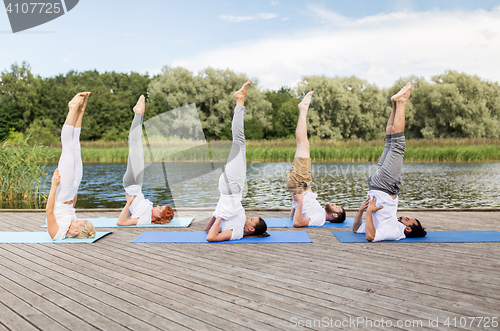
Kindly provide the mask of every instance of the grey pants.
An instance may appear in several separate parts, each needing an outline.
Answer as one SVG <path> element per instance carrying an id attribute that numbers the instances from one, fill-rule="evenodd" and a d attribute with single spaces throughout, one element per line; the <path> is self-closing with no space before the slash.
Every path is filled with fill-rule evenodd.
<path id="1" fill-rule="evenodd" d="M 368 180 L 369 190 L 377 190 L 385 192 L 391 195 L 396 195 L 399 193 L 401 181 L 401 177 L 404 154 L 406 146 L 404 132 L 403 132 L 392 135 L 386 135 L 386 143 L 378 164 L 376 169 L 371 173 Z"/>
<path id="2" fill-rule="evenodd" d="M 142 185 L 143 181 L 144 169 L 144 160 L 143 149 L 141 140 L 142 134 L 142 127 L 143 115 L 136 112 L 130 129 L 129 138 L 129 152 L 127 165 L 127 169 L 123 178 L 123 184 L 124 188 L 133 185 Z"/>
<path id="3" fill-rule="evenodd" d="M 223 172 L 219 179 L 219 189 L 220 193 L 225 195 L 242 194 L 246 178 L 246 144 L 244 132 L 244 116 L 247 111 L 243 106 L 236 106 L 234 113 L 232 124 L 232 132 L 233 140 L 227 163 Z"/>

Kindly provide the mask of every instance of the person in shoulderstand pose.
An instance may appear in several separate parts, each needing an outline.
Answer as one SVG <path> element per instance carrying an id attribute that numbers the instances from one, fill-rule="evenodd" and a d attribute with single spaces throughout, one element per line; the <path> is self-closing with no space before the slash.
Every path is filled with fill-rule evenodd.
<path id="1" fill-rule="evenodd" d="M 427 233 L 417 219 L 403 216 L 397 217 L 398 198 L 403 162 L 404 153 L 406 146 L 404 133 L 406 104 L 411 94 L 412 85 L 409 81 L 396 95 L 391 98 L 393 108 L 386 127 L 386 143 L 378 164 L 369 177 L 368 182 L 369 186 L 368 197 L 359 209 L 353 225 L 353 231 L 359 233 L 365 233 L 367 241 L 398 240 L 413 237 L 424 237 Z M 366 209 L 366 221 L 362 223 L 362 215 Z"/>

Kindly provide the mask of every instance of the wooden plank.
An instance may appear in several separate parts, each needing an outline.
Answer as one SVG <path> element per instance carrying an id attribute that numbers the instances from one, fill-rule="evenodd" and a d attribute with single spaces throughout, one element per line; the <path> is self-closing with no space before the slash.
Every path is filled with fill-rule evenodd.
<path id="1" fill-rule="evenodd" d="M 3 270 L 0 279 L 3 287 L 10 292 L 14 293 L 38 310 L 41 311 L 50 318 L 58 322 L 65 327 L 74 330 L 74 329 L 85 330 L 93 330 L 94 328 L 78 317 L 78 314 L 72 314 L 64 309 L 62 309 L 45 298 L 47 291 L 39 293 L 33 292 L 24 284 L 15 283 L 9 276 L 11 276 L 9 270 Z M 16 274 L 17 278 L 21 278 L 21 275 Z"/>
<path id="2" fill-rule="evenodd" d="M 75 321 L 81 318 L 71 312 L 81 305 L 85 319 L 95 317 L 91 324 L 96 328 L 117 330 L 124 326 L 134 329 L 163 328 L 186 327 L 192 329 L 297 329 L 290 324 L 290 317 L 313 320 L 324 316 L 339 319 L 366 317 L 373 319 L 420 319 L 469 316 L 498 313 L 500 305 L 500 263 L 496 257 L 500 252 L 499 243 L 445 244 L 440 243 L 420 245 L 388 244 L 383 245 L 361 244 L 349 245 L 338 243 L 328 228 L 306 228 L 314 244 L 244 245 L 146 244 L 129 244 L 146 229 L 115 229 L 113 234 L 91 245 L 0 245 L 0 280 L 8 279 L 9 297 L 0 296 L 0 305 L 10 308 L 12 318 L 43 329 L 47 318 L 54 324 L 53 309 L 64 309 Z M 475 213 L 414 213 L 429 230 L 481 230 L 500 230 L 500 213 L 488 213 L 487 229 L 483 217 Z M 4 213 L 0 223 L 4 231 L 40 231 L 45 219 L 44 213 Z M 157 231 L 201 231 L 212 211 L 191 211 L 196 220 L 189 229 L 161 229 Z M 37 298 L 35 308 L 29 306 L 38 316 L 27 316 L 19 310 L 24 302 L 23 289 Z M 77 213 L 82 217 L 117 217 L 117 213 Z M 287 213 L 262 211 L 255 216 L 286 217 Z M 412 249 L 411 254 L 402 254 L 408 247 Z M 54 306 L 45 311 L 46 301 Z M 166 316 L 172 312 L 178 313 L 174 317 Z M 441 324 L 437 329 L 449 330 Z"/>
<path id="3" fill-rule="evenodd" d="M 381 276 L 384 277 L 389 277 L 389 279 L 394 278 L 394 277 L 390 272 L 389 274 L 385 274 Z M 395 278 L 394 281 L 394 283 L 402 282 L 399 279 Z M 347 273 L 346 276 L 354 276 L 354 277 L 356 276 L 351 273 Z M 349 268 L 354 269 L 356 269 L 349 265 L 349 262 L 346 266 Z M 323 265 L 325 260 L 324 259 L 320 259 L 322 265 Z M 293 261 L 291 260 L 287 262 L 293 263 Z M 370 268 L 366 268 L 366 270 L 371 270 Z M 366 277 L 363 275 L 361 275 L 361 277 Z M 391 269 L 389 266 L 388 269 Z M 326 278 L 330 278 L 332 277 L 328 277 Z M 339 258 L 337 257 L 336 257 L 337 259 Z M 314 270 L 314 269 L 315 268 L 311 269 Z M 340 270 L 342 270 L 341 268 Z M 382 283 L 383 285 L 383 282 Z"/>
<path id="4" fill-rule="evenodd" d="M 240 314 L 239 318 L 242 319 L 241 323 L 246 326 L 249 327 L 255 326 L 255 329 L 265 328 L 266 329 L 270 328 L 270 324 L 262 323 L 268 320 L 276 321 L 276 317 L 264 315 L 259 315 L 258 318 L 249 318 L 248 315 L 253 313 L 250 309 L 248 312 L 243 311 L 238 314 Z M 111 271 L 119 267 L 116 258 L 106 262 L 105 257 L 101 253 L 97 254 L 103 261 L 96 261 L 97 264 L 101 263 L 100 270 L 105 270 L 105 274 L 110 276 L 111 281 L 115 279 L 116 275 Z M 151 279 L 142 277 L 144 275 L 138 274 L 133 275 L 140 280 L 141 289 L 147 288 Z M 120 282 L 120 286 L 130 287 L 130 285 L 121 284 L 123 282 L 127 279 L 129 279 L 126 275 L 133 273 L 131 270 L 123 270 L 119 280 Z M 218 296 L 212 299 L 216 301 L 212 303 L 220 308 L 221 306 L 227 308 L 227 303 L 223 302 L 218 298 L 220 294 L 219 292 L 214 293 Z M 206 301 L 211 299 L 210 297 L 206 297 L 197 291 L 194 299 Z M 192 284 L 188 284 L 178 293 L 186 297 L 186 289 L 189 289 Z M 220 311 L 218 316 L 227 318 L 228 313 L 224 311 Z M 99 280 L 114 285 L 104 278 Z M 86 273 L 86 270 L 78 270 L 79 273 Z M 152 290 L 159 290 L 159 286 L 155 286 Z M 84 259 L 84 256 L 75 256 L 79 259 Z M 147 293 L 149 300 L 151 297 L 151 293 Z M 200 316 L 200 312 L 197 308 L 196 313 Z M 168 297 L 171 297 L 171 292 L 168 292 Z M 235 321 L 231 319 L 231 323 L 235 323 Z M 186 304 L 183 308 L 187 309 Z M 92 277 L 98 277 L 97 274 Z M 88 257 L 93 260 L 92 256 Z M 104 269 L 109 268 L 108 271 Z M 276 328 L 274 325 L 272 328 Z"/>
<path id="5" fill-rule="evenodd" d="M 158 317 L 164 318 L 164 316 L 175 319 L 177 323 L 184 323 L 196 329 L 212 329 L 217 328 L 206 323 L 199 321 L 200 315 L 203 316 L 198 310 L 194 310 L 198 315 L 197 319 L 187 319 L 184 314 L 186 310 L 192 309 L 184 304 L 175 305 L 180 312 L 171 310 L 164 306 L 165 302 L 161 302 L 162 306 L 158 303 L 151 302 L 150 298 L 155 292 L 151 292 L 145 295 L 140 291 L 146 284 L 140 281 L 136 288 L 123 283 L 123 278 L 127 276 L 121 274 L 113 275 L 108 275 L 103 268 L 99 268 L 99 272 L 95 273 L 91 271 L 92 264 L 85 265 L 84 260 L 80 261 L 84 266 L 78 265 L 71 266 L 71 264 L 63 261 L 63 257 L 66 256 L 71 259 L 71 255 L 66 255 L 55 250 L 49 251 L 54 254 L 61 254 L 57 266 L 52 266 L 53 270 L 57 270 L 62 273 L 65 273 L 79 281 L 83 281 L 86 283 L 94 283 L 98 281 L 97 285 L 99 290 L 106 294 L 118 297 L 123 300 L 140 306 L 145 309 L 151 310 L 151 313 Z M 42 259 L 46 259 L 41 249 L 34 253 Z M 113 269 L 113 264 L 108 264 L 109 268 Z M 168 296 L 163 299 L 169 301 Z M 65 267 L 72 268 L 66 271 Z"/>
<path id="6" fill-rule="evenodd" d="M 401 264 L 405 264 L 405 269 L 414 271 L 416 273 L 423 273 L 422 275 L 416 274 L 414 277 L 417 281 L 431 277 L 436 279 L 432 285 L 449 284 L 449 274 L 453 273 L 468 272 L 469 268 L 465 268 L 462 266 L 456 267 L 454 263 L 443 263 L 443 268 L 436 268 L 440 266 L 433 261 L 439 256 L 429 256 L 425 259 L 415 260 L 411 259 L 407 260 L 405 256 L 399 256 L 395 254 L 393 250 L 388 247 L 376 247 L 372 246 L 368 246 L 357 254 L 357 259 L 349 263 L 354 267 L 358 267 L 363 264 L 363 268 L 373 270 L 380 266 L 386 267 L 388 262 L 395 260 Z M 491 293 L 490 290 L 495 290 L 500 289 L 496 280 L 500 269 L 492 268 L 487 264 L 487 268 L 483 268 L 476 263 L 473 263 L 474 259 L 469 262 L 475 265 L 475 269 L 482 272 L 483 275 L 469 274 L 467 278 L 472 281 L 480 281 L 483 285 L 468 289 L 470 294 L 478 295 L 478 292 Z M 409 244 L 399 244 L 403 245 L 398 247 L 406 247 Z M 393 266 L 392 270 L 397 270 L 397 266 Z M 386 244 L 389 245 L 398 245 L 396 244 Z M 462 260 L 466 260 L 466 256 Z M 489 289 L 484 287 L 485 286 L 489 287 Z"/>
<path id="7" fill-rule="evenodd" d="M 28 331 L 33 330 L 40 330 L 32 324 L 12 310 L 9 306 L 5 305 L 0 301 L 0 330 L 24 330 Z M 0 288 L 0 292 L 2 299 L 5 292 L 2 292 L 3 288 Z"/>
<path id="8" fill-rule="evenodd" d="M 207 265 L 210 265 L 210 263 L 207 263 Z"/>
<path id="9" fill-rule="evenodd" d="M 44 245 L 42 247 L 28 251 L 32 247 L 26 247 L 26 252 L 22 251 L 15 252 L 21 256 L 27 257 L 26 254 L 37 259 L 38 264 L 48 267 L 55 272 L 52 276 L 56 281 L 72 284 L 72 286 L 77 286 L 84 293 L 88 293 L 104 303 L 121 311 L 126 314 L 133 316 L 135 320 L 128 321 L 133 329 L 145 329 L 156 328 L 168 330 L 178 330 L 183 329 L 182 324 L 178 324 L 170 319 L 175 318 L 179 322 L 195 325 L 204 330 L 210 330 L 211 328 L 203 323 L 199 323 L 195 320 L 186 320 L 184 315 L 169 310 L 164 307 L 160 309 L 163 314 L 154 314 L 148 308 L 153 305 L 148 302 L 124 289 L 110 287 L 80 272 L 80 270 L 85 270 L 86 266 L 81 266 L 81 261 L 77 264 L 72 265 L 72 262 L 67 261 L 71 256 L 62 256 L 51 262 L 51 256 L 47 259 L 43 252 L 44 249 L 52 250 L 52 248 Z M 66 265 L 62 268 L 59 264 Z"/>
<path id="10" fill-rule="evenodd" d="M 6 282 L 5 278 L 0 275 L 1 284 L 0 287 L 0 302 L 14 311 L 28 323 L 36 326 L 41 329 L 60 330 L 68 330 L 63 325 L 55 321 L 49 317 L 43 312 L 39 310 L 30 303 L 26 302 L 21 296 L 26 292 L 21 288 L 14 286 L 10 282 Z M 21 321 L 17 320 L 15 321 L 19 323 Z M 24 323 L 20 323 L 20 325 L 25 325 Z M 14 295 L 11 291 L 15 293 Z"/>
<path id="11" fill-rule="evenodd" d="M 35 263 L 30 265 L 36 268 L 28 268 L 23 266 L 23 260 L 13 254 L 9 254 L 4 251 L 2 254 L 3 259 L 0 261 L 0 265 L 5 269 L 2 270 L 4 274 L 10 274 L 9 270 L 17 273 L 12 275 L 16 283 L 20 282 L 23 278 L 28 278 L 40 285 L 53 290 L 54 291 L 44 291 L 40 294 L 46 299 L 66 310 L 74 313 L 97 328 L 109 330 L 123 330 L 127 328 L 119 322 L 127 321 L 130 317 L 111 307 L 104 305 L 98 300 L 96 300 L 85 294 L 80 292 L 73 287 L 54 280 L 46 275 L 51 270 L 41 269 L 42 273 L 37 272 Z M 110 317 L 115 320 L 114 322 L 103 315 Z M 25 281 L 23 286 L 27 286 Z"/>
<path id="12" fill-rule="evenodd" d="M 295 292 L 291 297 L 285 298 L 285 301 L 288 306 L 292 305 L 296 303 L 294 299 L 293 301 L 293 296 L 297 297 L 297 293 Z M 265 286 L 265 291 L 269 292 L 270 291 L 268 282 Z M 332 314 L 331 313 L 331 302 L 328 306 L 328 313 Z M 312 302 L 316 303 L 314 304 L 319 304 L 318 302 L 318 298 L 314 298 Z M 352 312 L 354 308 L 351 308 L 346 311 L 352 313 Z M 370 312 L 363 312 L 363 316 L 371 313 Z M 217 276 L 215 276 L 209 275 L 209 277 L 213 278 Z M 252 288 L 253 291 L 257 291 L 259 289 L 256 289 Z M 253 280 L 254 276 L 254 275 L 250 276 Z M 278 291 L 283 292 L 283 288 Z M 190 267 L 194 264 L 190 263 Z M 193 271 L 193 273 L 197 273 L 194 270 Z M 318 308 L 316 305 L 316 310 L 318 310 Z M 170 249 L 169 252 L 173 252 Z M 228 271 L 228 268 L 224 269 Z M 375 309 L 377 308 L 375 307 L 371 307 Z M 317 288 L 315 291 L 318 292 Z M 242 286 L 240 284 L 239 288 Z M 342 304 L 343 308 L 344 304 Z M 210 265 L 211 263 L 207 264 Z"/>
<path id="13" fill-rule="evenodd" d="M 284 309 L 282 308 L 290 309 L 290 301 L 285 305 L 280 302 L 274 301 L 270 303 L 271 292 L 266 290 L 261 293 L 261 289 L 254 287 L 256 286 L 245 284 L 249 281 L 244 281 L 234 280 L 229 282 L 215 274 L 202 276 L 198 269 L 194 272 L 184 271 L 182 267 L 178 268 L 165 260 L 168 265 L 168 271 L 163 269 L 156 272 L 152 272 L 153 268 L 148 259 L 147 264 L 152 267 L 141 271 L 146 275 L 150 275 L 153 277 L 161 277 L 166 272 L 171 272 L 170 276 L 175 277 L 176 281 L 186 287 L 192 287 L 198 285 L 205 285 L 199 290 L 204 290 L 204 287 L 211 287 L 215 290 L 223 287 L 226 291 L 229 290 L 231 295 L 238 295 L 243 300 L 254 300 L 259 299 L 261 303 L 265 303 L 268 307 L 263 307 L 265 312 L 273 311 L 277 314 L 283 315 L 274 308 Z M 133 259 L 129 259 L 119 258 L 124 266 L 127 266 L 139 271 L 141 267 L 137 265 L 133 265 Z M 248 287 L 250 291 L 243 291 L 243 287 Z M 312 306 L 302 307 L 303 308 L 315 308 L 316 306 Z M 220 292 L 216 292 L 218 297 L 222 295 Z M 210 279 L 212 284 L 208 284 L 207 279 Z M 178 279 L 184 280 L 184 283 L 178 281 Z M 292 308 L 298 308 L 296 303 Z M 252 303 L 246 302 L 247 306 Z M 147 258 L 143 254 L 143 259 Z M 126 272 L 130 274 L 131 270 Z M 210 289 L 206 292 L 210 293 Z"/>

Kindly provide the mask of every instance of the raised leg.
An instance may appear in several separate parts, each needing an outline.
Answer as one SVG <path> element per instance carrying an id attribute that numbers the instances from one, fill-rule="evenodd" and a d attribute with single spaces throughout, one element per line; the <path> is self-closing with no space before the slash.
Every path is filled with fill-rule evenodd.
<path id="1" fill-rule="evenodd" d="M 79 109 L 76 116 L 75 122 L 75 126 L 73 132 L 73 149 L 75 162 L 74 167 L 75 165 L 74 172 L 75 180 L 79 185 L 82 179 L 83 173 L 83 167 L 81 155 L 80 136 L 81 130 L 82 120 L 86 107 L 88 99 L 90 92 L 84 92 L 85 94 L 84 99 L 80 105 Z M 75 196 L 74 201 L 76 203 L 76 194 Z"/>
<path id="2" fill-rule="evenodd" d="M 406 104 L 410 96 L 412 85 L 409 81 L 398 93 L 391 98 L 393 106 L 386 128 L 386 143 L 382 154 L 379 161 L 378 166 L 380 166 L 384 163 L 387 153 L 391 146 L 392 135 L 399 133 L 404 132 L 405 122 L 405 112 Z"/>
<path id="3" fill-rule="evenodd" d="M 78 93 L 68 104 L 69 111 L 61 132 L 61 136 L 62 150 L 58 165 L 60 177 L 60 184 L 57 188 L 55 198 L 55 202 L 65 202 L 72 201 L 76 195 L 78 190 L 78 186 L 81 180 L 82 173 L 81 158 L 81 154 L 79 142 L 80 128 L 76 129 L 75 125 L 78 119 L 80 109 L 85 99 L 89 95 L 85 92 Z"/>
<path id="4" fill-rule="evenodd" d="M 396 110 L 396 103 L 391 97 L 392 105 L 392 109 L 386 128 L 386 135 L 390 135 L 392 132 Z"/>
<path id="5" fill-rule="evenodd" d="M 405 113 L 406 105 L 411 93 L 412 87 L 411 81 L 409 82 L 395 95 L 391 99 L 396 105 L 396 112 L 393 126 L 391 134 L 395 134 L 399 133 L 404 132 L 405 126 Z"/>
<path id="6" fill-rule="evenodd" d="M 386 134 L 390 128 L 390 132 L 386 137 L 386 144 L 377 168 L 371 174 L 368 181 L 369 189 L 381 190 L 395 197 L 399 192 L 399 188 L 401 181 L 401 176 L 404 154 L 406 146 L 404 134 L 405 122 L 405 112 L 406 104 L 411 94 L 412 84 L 409 82 L 395 95 L 391 99 L 393 103 L 393 109 L 387 125 Z"/>
<path id="7" fill-rule="evenodd" d="M 382 152 L 381 156 L 377 165 L 377 168 L 382 166 L 384 162 L 388 152 L 389 151 L 391 147 L 392 135 L 390 135 L 390 134 L 386 136 L 386 140 L 383 152 Z M 373 170 L 376 171 L 376 170 L 377 169 Z"/>
<path id="8" fill-rule="evenodd" d="M 241 194 L 243 190 L 246 177 L 246 142 L 244 132 L 244 116 L 247 111 L 244 106 L 244 103 L 248 88 L 252 83 L 251 81 L 247 81 L 240 90 L 233 94 L 237 101 L 237 105 L 234 111 L 232 126 L 232 130 L 233 140 L 232 145 L 224 171 L 219 180 L 219 189 L 221 193 L 226 195 L 237 194 Z"/>
<path id="9" fill-rule="evenodd" d="M 135 114 L 129 133 L 129 152 L 127 164 L 127 169 L 123 178 L 123 184 L 124 188 L 134 185 L 142 185 L 144 170 L 144 160 L 143 149 L 141 140 L 142 134 L 142 124 L 145 107 L 145 100 L 144 96 L 141 96 L 133 110 Z"/>
<path id="10" fill-rule="evenodd" d="M 312 96 L 314 92 L 310 91 L 306 95 L 302 101 L 298 106 L 299 110 L 299 116 L 296 129 L 296 150 L 295 157 L 310 158 L 310 147 L 309 142 L 307 136 L 307 114 Z"/>

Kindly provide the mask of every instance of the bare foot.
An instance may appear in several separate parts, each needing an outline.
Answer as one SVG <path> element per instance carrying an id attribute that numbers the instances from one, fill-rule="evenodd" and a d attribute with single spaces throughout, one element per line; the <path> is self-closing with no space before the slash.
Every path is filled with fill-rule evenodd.
<path id="1" fill-rule="evenodd" d="M 81 102 L 75 117 L 75 128 L 81 128 L 83 115 L 85 110 L 90 92 L 83 92 L 79 94 L 83 94 L 84 96 L 82 103 Z"/>
<path id="2" fill-rule="evenodd" d="M 314 93 L 315 92 L 311 91 L 309 92 L 308 92 L 301 102 L 300 102 L 298 106 L 300 112 L 301 111 L 307 111 L 309 107 L 312 97 L 312 96 Z"/>
<path id="3" fill-rule="evenodd" d="M 133 110 L 135 113 L 139 113 L 143 115 L 144 115 L 145 107 L 145 97 L 142 95 L 141 95 L 137 103 L 133 109 Z"/>
<path id="4" fill-rule="evenodd" d="M 77 94 L 76 94 L 74 98 L 68 103 L 69 109 L 71 111 L 78 111 L 86 96 L 86 92 L 82 92 Z"/>
<path id="5" fill-rule="evenodd" d="M 412 83 L 410 82 L 408 82 L 397 94 L 390 98 L 393 103 L 396 102 L 404 102 L 408 101 L 409 98 L 411 93 L 412 87 Z"/>
<path id="6" fill-rule="evenodd" d="M 242 86 L 240 90 L 239 90 L 234 93 L 234 97 L 238 100 L 245 99 L 249 87 L 252 83 L 253 82 L 249 80 Z"/>
<path id="7" fill-rule="evenodd" d="M 79 110 L 79 112 L 84 112 L 86 108 L 87 103 L 90 93 L 91 92 L 83 92 L 81 93 L 86 95 L 85 96 L 83 101 L 80 105 Z"/>

